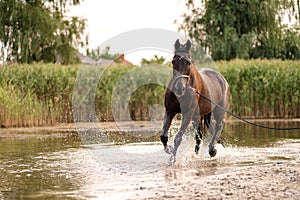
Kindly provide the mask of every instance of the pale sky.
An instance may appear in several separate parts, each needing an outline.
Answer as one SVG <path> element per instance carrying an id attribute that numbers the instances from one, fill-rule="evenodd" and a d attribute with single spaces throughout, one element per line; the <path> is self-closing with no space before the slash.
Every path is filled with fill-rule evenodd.
<path id="1" fill-rule="evenodd" d="M 87 19 L 87 23 L 88 25 L 87 30 L 89 37 L 89 48 L 95 48 L 107 40 L 119 34 L 136 29 L 147 28 L 160 28 L 178 32 L 178 25 L 174 24 L 174 20 L 180 20 L 182 14 L 186 8 L 185 5 L 185 0 L 131 0 L 85 0 L 78 6 L 73 6 L 69 9 L 71 15 L 75 15 L 83 17 Z M 146 53 L 138 52 L 134 55 L 126 55 L 126 58 L 137 65 L 142 57 L 151 58 L 156 54 L 159 54 L 168 57 L 163 53 L 146 51 Z"/>

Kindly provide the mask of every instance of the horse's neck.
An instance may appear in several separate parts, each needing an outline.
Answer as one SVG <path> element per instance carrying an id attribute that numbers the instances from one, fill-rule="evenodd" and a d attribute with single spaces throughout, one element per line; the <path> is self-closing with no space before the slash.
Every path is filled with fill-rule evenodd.
<path id="1" fill-rule="evenodd" d="M 208 89 L 203 77 L 202 76 L 201 74 L 195 66 L 193 64 L 192 69 L 193 83 L 191 84 L 196 90 L 201 92 L 202 93 L 207 93 Z M 200 82 L 198 83 L 195 82 Z"/>

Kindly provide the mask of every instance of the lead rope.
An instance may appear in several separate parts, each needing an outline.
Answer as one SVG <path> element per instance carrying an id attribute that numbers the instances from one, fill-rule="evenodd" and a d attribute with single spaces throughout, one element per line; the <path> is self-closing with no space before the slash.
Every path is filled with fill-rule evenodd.
<path id="1" fill-rule="evenodd" d="M 277 130 L 285 131 L 296 130 L 300 130 L 300 127 L 284 128 L 279 128 L 271 127 L 255 123 L 249 121 L 229 111 L 223 107 L 218 104 L 214 101 L 198 91 L 194 88 L 190 86 L 187 86 L 190 88 L 197 94 L 199 95 L 211 103 L 212 103 L 225 112 L 234 117 L 242 121 L 251 125 L 266 129 Z"/>

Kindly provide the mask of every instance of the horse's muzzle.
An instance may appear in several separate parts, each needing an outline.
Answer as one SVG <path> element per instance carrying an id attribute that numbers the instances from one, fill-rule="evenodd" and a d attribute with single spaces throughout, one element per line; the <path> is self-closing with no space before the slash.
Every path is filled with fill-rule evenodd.
<path id="1" fill-rule="evenodd" d="M 185 93 L 185 89 L 187 88 L 183 87 L 180 87 L 182 88 L 175 88 L 174 90 L 174 94 L 178 97 L 180 97 L 184 95 Z"/>
<path id="2" fill-rule="evenodd" d="M 185 75 L 180 75 L 175 78 L 173 91 L 176 96 L 179 97 L 183 96 L 185 93 L 186 87 L 187 89 L 187 84 L 189 76 Z"/>

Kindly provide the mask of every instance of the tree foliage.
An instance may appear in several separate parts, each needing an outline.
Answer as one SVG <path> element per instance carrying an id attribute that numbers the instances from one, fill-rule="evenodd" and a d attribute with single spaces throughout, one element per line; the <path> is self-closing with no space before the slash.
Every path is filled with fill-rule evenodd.
<path id="1" fill-rule="evenodd" d="M 300 59 L 300 38 L 298 23 L 293 27 L 289 27 L 283 23 L 284 17 L 299 20 L 299 0 L 217 0 L 201 0 L 201 6 L 196 6 L 193 0 L 187 0 L 187 10 L 183 15 L 183 21 L 179 28 L 188 33 L 189 36 L 211 53 L 213 59 L 220 60 L 220 59 L 245 58 L 271 58 L 294 59 Z"/>
<path id="2" fill-rule="evenodd" d="M 76 48 L 85 44 L 82 39 L 86 24 L 85 20 L 77 17 L 66 17 L 67 5 L 76 5 L 80 3 L 80 0 L 0 0 L 0 33 L 1 61 L 28 63 L 41 61 L 48 62 L 54 62 L 59 61 L 63 63 L 73 63 L 78 61 L 76 54 Z"/>
<path id="3" fill-rule="evenodd" d="M 101 49 L 99 45 L 97 48 L 93 49 L 87 49 L 86 54 L 89 57 L 95 60 L 98 60 L 102 58 L 111 60 L 115 60 L 115 61 L 122 55 L 118 53 L 113 54 L 109 52 L 111 47 L 107 46 L 101 51 Z"/>
<path id="4" fill-rule="evenodd" d="M 144 58 L 142 58 L 141 63 L 141 65 L 158 64 L 162 64 L 164 63 L 166 59 L 162 56 L 159 57 L 158 55 L 154 55 L 154 58 L 149 59 L 151 60 Z"/>

